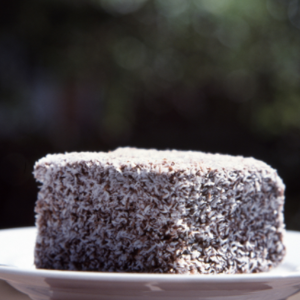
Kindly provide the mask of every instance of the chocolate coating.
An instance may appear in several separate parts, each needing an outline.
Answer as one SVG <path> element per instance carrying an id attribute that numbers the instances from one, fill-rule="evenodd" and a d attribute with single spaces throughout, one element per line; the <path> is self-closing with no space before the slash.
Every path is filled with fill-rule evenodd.
<path id="1" fill-rule="evenodd" d="M 37 268 L 68 270 L 80 270 L 101 271 L 206 274 L 217 273 L 245 273 L 266 271 L 280 263 L 285 255 L 285 247 L 283 243 L 284 227 L 283 219 L 284 185 L 274 169 L 262 162 L 251 158 L 187 151 L 168 151 L 146 150 L 131 148 L 120 148 L 110 153 L 75 153 L 48 155 L 37 162 L 34 169 L 35 178 L 42 183 L 36 205 L 38 234 L 35 251 L 35 264 Z"/>

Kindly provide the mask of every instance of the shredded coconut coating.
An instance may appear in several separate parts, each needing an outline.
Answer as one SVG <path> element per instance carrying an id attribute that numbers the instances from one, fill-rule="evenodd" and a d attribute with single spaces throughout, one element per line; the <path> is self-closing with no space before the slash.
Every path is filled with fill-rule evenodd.
<path id="1" fill-rule="evenodd" d="M 131 272 L 204 274 L 219 273 L 245 273 L 266 271 L 280 263 L 285 255 L 285 247 L 283 243 L 284 227 L 283 219 L 284 185 L 276 171 L 266 164 L 256 159 L 188 151 L 168 151 L 146 150 L 131 148 L 120 148 L 110 153 L 73 153 L 49 155 L 41 159 L 35 164 L 34 175 L 41 185 L 36 206 L 38 234 L 35 251 L 35 264 L 37 268 L 68 270 Z"/>

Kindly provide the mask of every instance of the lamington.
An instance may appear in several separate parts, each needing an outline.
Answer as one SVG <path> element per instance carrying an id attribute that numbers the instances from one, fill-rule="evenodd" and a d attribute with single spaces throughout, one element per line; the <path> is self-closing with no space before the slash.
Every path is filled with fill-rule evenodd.
<path id="1" fill-rule="evenodd" d="M 35 248 L 35 264 L 37 268 L 49 269 L 112 272 L 172 273 L 188 274 L 247 273 L 267 271 L 281 262 L 285 256 L 283 209 L 284 201 L 284 185 L 276 170 L 265 163 L 253 158 L 189 151 L 168 150 L 164 151 L 129 148 L 120 148 L 114 151 L 94 153 L 86 152 L 48 155 L 35 163 L 34 174 L 37 181 L 41 183 L 35 210 L 38 233 Z"/>

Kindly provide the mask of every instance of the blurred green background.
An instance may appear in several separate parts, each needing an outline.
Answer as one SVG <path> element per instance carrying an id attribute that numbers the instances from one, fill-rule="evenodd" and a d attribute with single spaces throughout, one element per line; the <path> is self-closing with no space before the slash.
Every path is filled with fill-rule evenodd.
<path id="1" fill-rule="evenodd" d="M 127 145 L 146 148 L 195 150 L 252 156 L 265 161 L 277 169 L 287 186 L 285 210 L 287 229 L 300 229 L 300 0 L 253 0 L 249 1 L 227 0 L 71 0 L 0 1 L 0 228 L 34 225 L 33 209 L 38 188 L 32 176 L 33 162 L 48 153 L 71 151 L 105 151 Z"/>

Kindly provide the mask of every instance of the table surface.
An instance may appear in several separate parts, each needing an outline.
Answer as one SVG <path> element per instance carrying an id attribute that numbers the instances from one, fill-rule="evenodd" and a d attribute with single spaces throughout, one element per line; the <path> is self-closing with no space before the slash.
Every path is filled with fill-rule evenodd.
<path id="1" fill-rule="evenodd" d="M 31 299 L 27 296 L 19 292 L 5 282 L 1 280 L 0 281 L 0 300 L 29 300 Z M 300 293 L 297 294 L 288 298 L 288 300 L 300 300 Z"/>

